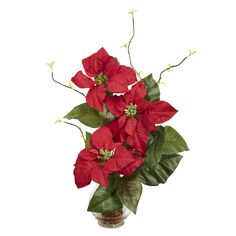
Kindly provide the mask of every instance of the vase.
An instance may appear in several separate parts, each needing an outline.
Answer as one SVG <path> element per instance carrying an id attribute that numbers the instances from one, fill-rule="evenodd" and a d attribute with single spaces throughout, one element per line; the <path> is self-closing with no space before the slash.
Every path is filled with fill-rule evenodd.
<path id="1" fill-rule="evenodd" d="M 122 208 L 111 212 L 107 212 L 101 213 L 93 212 L 93 214 L 98 221 L 98 224 L 103 227 L 108 228 L 116 228 L 121 226 L 124 225 L 124 220 L 129 216 L 130 212 L 131 211 L 126 208 Z"/>

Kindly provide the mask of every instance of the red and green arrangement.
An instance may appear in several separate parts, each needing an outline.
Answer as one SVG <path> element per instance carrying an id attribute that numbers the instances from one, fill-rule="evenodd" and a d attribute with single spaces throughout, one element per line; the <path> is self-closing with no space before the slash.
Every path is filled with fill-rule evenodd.
<path id="1" fill-rule="evenodd" d="M 178 132 L 170 126 L 163 126 L 162 124 L 172 118 L 178 111 L 166 101 L 161 100 L 159 86 L 163 73 L 179 65 L 195 52 L 191 51 L 178 65 L 170 65 L 160 73 L 158 81 L 153 78 L 152 74 L 142 78 L 133 67 L 130 54 L 130 45 L 134 35 L 134 12 L 131 12 L 133 27 L 133 34 L 128 44 L 125 45 L 129 55 L 130 67 L 120 64 L 117 58 L 110 56 L 103 47 L 90 56 L 82 60 L 84 71 L 79 70 L 71 80 L 76 87 L 65 85 L 55 80 L 52 72 L 52 79 L 57 83 L 73 90 L 85 97 L 86 102 L 74 107 L 64 118 L 63 122 L 79 128 L 85 143 L 85 148 L 79 152 L 74 168 L 75 183 L 78 188 L 82 188 L 88 185 L 93 181 L 100 184 L 89 201 L 88 211 L 104 214 L 126 208 L 135 213 L 142 193 L 142 185 L 156 186 L 167 181 L 178 165 L 182 158 L 181 152 L 188 150 L 187 144 Z M 97 128 L 93 133 L 86 132 L 84 136 L 81 128 L 67 120 L 77 120 L 88 127 Z M 88 89 L 86 96 L 79 89 Z M 52 62 L 50 66 L 52 70 Z"/>

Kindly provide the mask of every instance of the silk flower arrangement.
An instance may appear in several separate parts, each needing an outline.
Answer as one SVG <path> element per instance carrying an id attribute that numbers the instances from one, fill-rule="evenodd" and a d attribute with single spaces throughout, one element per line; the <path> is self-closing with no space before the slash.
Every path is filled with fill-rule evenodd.
<path id="1" fill-rule="evenodd" d="M 103 47 L 90 56 L 82 60 L 84 71 L 80 70 L 72 77 L 71 81 L 77 88 L 71 85 L 67 86 L 56 80 L 53 73 L 53 62 L 48 64 L 51 69 L 52 78 L 56 83 L 75 91 L 86 98 L 86 102 L 75 107 L 60 121 L 79 128 L 85 144 L 85 148 L 79 152 L 77 159 L 74 165 L 74 173 L 75 183 L 78 188 L 86 187 L 93 181 L 100 184 L 89 201 L 88 210 L 95 213 L 100 225 L 107 227 L 114 227 L 122 225 L 125 217 L 125 208 L 136 214 L 137 208 L 142 192 L 142 185 L 156 186 L 167 181 L 178 165 L 182 158 L 181 152 L 188 150 L 187 144 L 178 132 L 170 126 L 162 126 L 161 124 L 169 120 L 176 114 L 177 110 L 167 102 L 160 100 L 160 92 L 159 85 L 164 72 L 180 65 L 195 52 L 190 51 L 188 55 L 178 65 L 170 65 L 160 73 L 159 81 L 155 80 L 151 74 L 143 78 L 133 67 L 130 52 L 130 47 L 134 34 L 134 11 L 130 12 L 132 18 L 133 34 L 128 44 L 124 45 L 128 52 L 131 67 L 121 65 L 115 57 L 109 55 Z M 92 134 L 88 132 L 84 134 L 80 127 L 67 120 L 77 120 L 88 127 L 97 128 Z M 86 96 L 78 89 L 88 89 Z"/>

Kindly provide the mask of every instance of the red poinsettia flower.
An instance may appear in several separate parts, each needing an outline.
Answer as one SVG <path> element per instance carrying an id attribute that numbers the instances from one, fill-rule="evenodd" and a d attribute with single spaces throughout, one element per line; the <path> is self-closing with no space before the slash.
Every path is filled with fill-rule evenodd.
<path id="1" fill-rule="evenodd" d="M 101 48 L 99 51 L 84 59 L 82 61 L 87 76 L 81 71 L 77 72 L 75 76 L 70 80 L 80 88 L 90 88 L 86 98 L 88 105 L 100 111 L 103 111 L 103 102 L 106 96 L 106 90 L 112 93 L 123 93 L 128 91 L 128 86 L 136 82 L 136 77 L 135 73 L 133 69 L 119 64 L 118 60 L 108 54 L 104 48 Z M 89 77 L 94 77 L 94 81 L 92 78 Z"/>
<path id="2" fill-rule="evenodd" d="M 109 128 L 104 126 L 93 133 L 90 140 L 91 147 L 83 149 L 78 155 L 74 170 L 75 182 L 78 188 L 80 188 L 90 184 L 91 180 L 92 180 L 104 186 L 108 186 L 108 174 L 113 173 L 119 173 L 125 175 L 129 175 L 133 173 L 142 163 L 144 159 L 133 155 L 132 151 L 128 150 L 123 146 L 120 145 L 123 144 L 119 142 L 117 143 L 113 142 L 113 137 L 111 132 Z"/>
<path id="3" fill-rule="evenodd" d="M 109 110 L 114 116 L 119 118 L 108 125 L 112 131 L 114 136 L 116 140 L 121 141 L 126 141 L 128 145 L 134 148 L 142 153 L 145 153 L 148 137 L 148 132 L 156 129 L 155 125 L 162 123 L 170 119 L 177 111 L 177 110 L 168 103 L 164 101 L 160 101 L 150 102 L 144 99 L 146 95 L 146 88 L 144 83 L 140 82 L 134 85 L 130 91 L 120 96 L 116 96 L 108 97 L 104 100 Z"/>

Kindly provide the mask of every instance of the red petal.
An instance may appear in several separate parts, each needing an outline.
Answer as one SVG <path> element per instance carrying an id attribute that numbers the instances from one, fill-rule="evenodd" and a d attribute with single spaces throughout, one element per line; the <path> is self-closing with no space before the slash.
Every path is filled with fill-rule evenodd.
<path id="1" fill-rule="evenodd" d="M 118 120 L 118 127 L 121 128 L 125 125 L 127 119 L 126 115 L 122 115 Z"/>
<path id="2" fill-rule="evenodd" d="M 125 79 L 122 75 L 118 74 L 117 74 L 112 77 L 106 82 L 106 86 L 109 91 L 113 93 L 124 93 L 128 91 L 127 83 L 126 83 Z"/>
<path id="3" fill-rule="evenodd" d="M 131 151 L 125 148 L 124 146 L 121 146 L 117 148 L 113 157 L 118 158 L 130 159 L 129 163 L 130 161 L 131 163 L 132 156 L 133 156 Z"/>
<path id="4" fill-rule="evenodd" d="M 106 127 L 108 127 L 112 133 L 113 139 L 114 141 L 118 141 L 120 140 L 116 139 L 116 137 L 119 133 L 120 130 L 118 126 L 118 119 L 115 119 L 115 120 L 106 125 Z"/>
<path id="5" fill-rule="evenodd" d="M 97 166 L 91 170 L 91 176 L 92 180 L 101 185 L 107 187 L 108 185 L 108 172 L 104 170 L 101 166 L 97 165 L 99 166 Z"/>
<path id="6" fill-rule="evenodd" d="M 156 126 L 155 128 L 155 123 L 153 119 L 152 119 L 150 114 L 146 112 L 144 113 L 139 115 L 138 120 L 138 122 L 142 123 L 145 128 L 149 131 L 151 131 L 155 130 Z M 148 114 L 150 115 L 147 115 Z"/>
<path id="7" fill-rule="evenodd" d="M 90 173 L 88 170 L 84 169 L 79 166 L 76 166 L 74 170 L 74 173 L 75 183 L 78 188 L 81 188 L 86 186 L 90 184 L 91 180 Z"/>
<path id="8" fill-rule="evenodd" d="M 96 159 L 98 155 L 98 151 L 96 149 L 90 148 L 86 148 L 84 149 L 79 153 L 78 157 L 79 157 L 85 160 L 94 160 Z"/>
<path id="9" fill-rule="evenodd" d="M 117 159 L 112 157 L 113 158 L 111 158 L 107 161 L 106 162 L 103 167 L 104 169 L 105 170 L 110 173 L 118 172 L 119 170 L 118 164 L 117 163 Z"/>
<path id="10" fill-rule="evenodd" d="M 117 148 L 113 157 L 108 160 L 104 165 L 104 169 L 111 173 L 114 172 L 118 172 L 125 168 L 127 166 L 131 164 L 134 160 L 133 160 L 131 151 L 128 151 L 125 147 L 121 146 Z"/>
<path id="11" fill-rule="evenodd" d="M 138 151 L 142 153 L 145 153 L 146 151 L 146 147 L 148 140 L 148 130 L 147 130 L 143 127 L 142 123 L 138 122 L 137 127 L 135 131 L 132 136 L 128 136 L 126 139 L 126 141 L 128 145 L 134 148 Z"/>
<path id="12" fill-rule="evenodd" d="M 119 69 L 119 61 L 118 63 L 117 59 L 113 58 L 110 58 L 107 62 L 104 68 L 103 72 L 106 77 L 111 78 L 115 73 L 116 75 Z"/>
<path id="13" fill-rule="evenodd" d="M 77 159 L 74 165 L 74 166 L 81 165 L 83 166 L 83 168 L 91 169 L 95 166 L 96 166 L 98 161 L 94 160 L 96 161 L 91 161 L 85 160 L 79 157 L 79 154 L 77 158 Z"/>
<path id="14" fill-rule="evenodd" d="M 156 102 L 152 102 L 152 106 L 150 106 L 147 110 L 145 114 L 147 117 L 148 120 L 150 118 L 152 122 L 156 123 L 154 124 L 159 124 L 167 121 L 171 118 L 176 114 L 177 110 L 168 103 L 164 101 L 154 101 Z"/>
<path id="15" fill-rule="evenodd" d="M 103 111 L 103 102 L 106 96 L 106 92 L 105 92 L 103 84 L 94 87 L 89 90 L 86 97 L 86 100 L 89 106 L 100 111 Z"/>
<path id="16" fill-rule="evenodd" d="M 116 142 L 114 143 L 115 142 L 111 143 L 109 148 L 108 149 L 109 151 L 113 150 L 122 145 L 122 142 Z"/>
<path id="17" fill-rule="evenodd" d="M 136 80 L 135 72 L 131 68 L 124 66 L 120 66 L 119 69 L 119 71 L 115 73 L 115 72 L 114 68 L 113 71 L 108 74 L 107 76 L 109 79 L 106 84 L 109 91 L 113 93 L 123 93 L 128 91 L 128 85 L 132 84 L 137 81 Z"/>
<path id="18" fill-rule="evenodd" d="M 120 131 L 119 136 L 119 140 L 122 142 L 126 141 L 126 140 L 128 136 L 128 134 L 126 133 L 124 128 L 123 127 Z"/>
<path id="19" fill-rule="evenodd" d="M 116 142 L 123 142 L 125 141 L 127 137 L 127 133 L 125 132 L 124 128 L 121 128 L 121 130 L 118 126 L 118 119 L 117 119 L 112 122 L 106 125 L 106 127 L 110 128 L 111 131 L 113 136 L 113 141 Z"/>
<path id="20" fill-rule="evenodd" d="M 152 103 L 147 100 L 146 100 L 143 98 L 137 98 L 134 103 L 137 105 L 137 109 L 138 113 L 143 113 Z"/>
<path id="21" fill-rule="evenodd" d="M 97 76 L 102 70 L 103 68 L 102 62 L 97 59 L 96 54 L 96 53 L 94 54 L 89 57 L 82 60 L 82 63 L 86 73 L 88 76 L 93 77 Z"/>
<path id="22" fill-rule="evenodd" d="M 112 56 L 109 55 L 106 50 L 102 47 L 102 48 L 99 49 L 96 54 L 97 58 L 101 61 L 102 61 L 103 64 L 107 63 L 111 58 L 112 60 Z"/>
<path id="23" fill-rule="evenodd" d="M 123 98 L 122 96 L 113 96 L 111 97 L 107 97 L 105 100 L 106 105 L 108 109 L 114 116 L 119 117 L 123 115 L 124 113 L 124 109 L 126 108 L 126 104 L 124 103 Z"/>
<path id="24" fill-rule="evenodd" d="M 119 73 L 123 75 L 126 79 L 128 85 L 130 85 L 136 82 L 137 80 L 136 78 L 136 74 L 132 68 L 125 66 L 120 66 L 119 69 Z"/>
<path id="25" fill-rule="evenodd" d="M 123 175 L 128 176 L 132 174 L 144 161 L 144 159 L 142 158 L 137 157 L 133 157 L 135 161 L 133 162 L 129 165 L 124 168 L 120 173 Z"/>
<path id="26" fill-rule="evenodd" d="M 90 184 L 91 180 L 90 174 L 90 170 L 96 166 L 98 164 L 94 161 L 87 161 L 80 159 L 82 158 L 77 158 L 76 164 L 75 165 L 74 172 L 75 182 L 78 188 L 84 187 L 85 186 L 89 184 Z"/>
<path id="27" fill-rule="evenodd" d="M 97 149 L 98 150 L 103 149 L 110 146 L 110 145 L 113 141 L 112 140 L 113 138 L 111 130 L 108 127 L 104 126 L 95 131 L 91 136 L 90 141 L 91 145 Z"/>
<path id="28" fill-rule="evenodd" d="M 130 164 L 130 161 L 130 160 L 127 161 L 126 159 L 122 158 L 110 158 L 104 165 L 104 169 L 110 173 L 115 173 L 119 172 L 123 169 L 128 165 Z M 134 161 L 132 160 L 131 160 L 132 163 Z"/>
<path id="29" fill-rule="evenodd" d="M 112 58 L 112 57 L 108 55 L 108 54 L 104 48 L 102 48 L 98 50 L 99 51 L 86 58 L 82 60 L 82 63 L 88 76 L 94 77 L 98 75 L 99 73 L 103 72 L 103 69 L 108 60 Z"/>
<path id="30" fill-rule="evenodd" d="M 128 118 L 126 123 L 125 128 L 126 133 L 132 136 L 137 126 L 137 122 L 136 118 L 132 117 L 133 118 Z"/>
<path id="31" fill-rule="evenodd" d="M 84 75 L 82 71 L 79 71 L 79 73 L 78 71 L 74 77 L 72 77 L 71 81 L 77 86 L 80 88 L 92 88 L 94 85 L 94 81 L 90 78 L 85 75 Z"/>
<path id="32" fill-rule="evenodd" d="M 127 93 L 124 96 L 124 100 L 126 103 L 127 104 L 133 103 L 136 104 L 139 100 L 144 98 L 146 95 L 146 89 L 145 85 L 141 82 L 136 83 L 138 84 L 133 85 L 131 90 Z"/>

